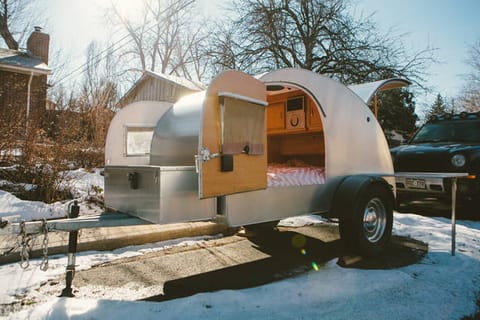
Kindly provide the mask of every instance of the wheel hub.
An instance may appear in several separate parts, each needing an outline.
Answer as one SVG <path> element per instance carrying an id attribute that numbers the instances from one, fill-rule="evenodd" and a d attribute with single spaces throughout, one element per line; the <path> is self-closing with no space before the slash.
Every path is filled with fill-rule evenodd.
<path id="1" fill-rule="evenodd" d="M 378 198 L 373 198 L 368 202 L 364 212 L 363 223 L 363 227 L 365 235 L 368 240 L 373 243 L 377 242 L 383 237 L 386 227 L 387 222 L 386 219 L 387 215 L 385 207 L 382 201 Z"/>

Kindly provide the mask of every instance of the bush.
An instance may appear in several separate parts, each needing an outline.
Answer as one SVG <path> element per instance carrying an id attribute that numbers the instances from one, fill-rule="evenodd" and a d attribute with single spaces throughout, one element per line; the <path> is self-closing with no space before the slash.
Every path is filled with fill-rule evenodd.
<path id="1" fill-rule="evenodd" d="M 76 108 L 53 111 L 47 111 L 38 119 L 31 119 L 27 122 L 24 117 L 17 117 L 18 113 L 13 111 L 0 114 L 7 121 L 5 126 L 0 126 L 0 166 L 9 166 L 9 168 L 0 168 L 0 178 L 10 182 L 2 183 L 0 187 L 13 193 L 21 199 L 42 201 L 48 203 L 73 198 L 69 188 L 66 174 L 68 170 L 83 168 L 87 169 L 103 167 L 104 163 L 104 146 L 106 134 L 113 112 L 107 109 L 99 107 L 95 108 L 85 107 L 81 113 Z M 73 100 L 72 106 L 76 105 Z"/>
<path id="2" fill-rule="evenodd" d="M 0 178 L 11 183 L 5 184 L 3 188 L 20 198 L 26 200 L 42 201 L 46 203 L 50 203 L 58 201 L 73 198 L 66 178 L 66 171 L 68 168 L 65 162 L 61 158 L 62 152 L 57 152 L 59 149 L 49 146 L 34 147 L 36 148 L 30 148 L 27 152 L 22 150 L 23 154 L 16 165 L 0 170 Z M 48 151 L 48 156 L 44 151 Z"/>
<path id="3" fill-rule="evenodd" d="M 65 174 L 59 171 L 55 166 L 47 165 L 37 165 L 39 166 L 21 167 L 20 166 L 16 176 L 23 179 L 24 183 L 32 185 L 32 188 L 23 188 L 23 193 L 19 190 L 15 195 L 20 198 L 26 200 L 42 201 L 46 203 L 52 203 L 54 202 L 73 198 L 70 189 L 66 183 Z"/>

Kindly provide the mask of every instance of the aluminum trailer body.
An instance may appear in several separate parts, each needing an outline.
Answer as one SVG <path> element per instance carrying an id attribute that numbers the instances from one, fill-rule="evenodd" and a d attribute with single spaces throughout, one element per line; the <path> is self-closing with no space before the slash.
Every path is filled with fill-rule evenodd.
<path id="1" fill-rule="evenodd" d="M 353 224 L 351 211 L 358 211 L 357 204 L 363 201 L 365 191 L 374 188 L 374 206 L 372 214 L 365 213 L 363 226 L 373 235 L 373 242 L 377 242 L 385 231 L 391 232 L 391 218 L 384 213 L 377 217 L 374 210 L 389 211 L 392 203 L 381 203 L 394 198 L 395 188 L 392 163 L 388 145 L 383 132 L 375 117 L 366 104 L 375 92 L 387 86 L 385 81 L 363 86 L 357 92 L 332 79 L 302 69 L 281 69 L 255 78 L 237 71 L 226 71 L 212 81 L 207 90 L 184 97 L 174 104 L 139 102 L 120 110 L 112 122 L 107 136 L 105 178 L 105 206 L 113 210 L 127 213 L 153 223 L 170 223 L 186 221 L 212 220 L 220 216 L 230 226 L 245 226 L 274 221 L 293 216 L 312 213 L 337 217 L 349 225 Z M 267 178 L 273 175 L 268 171 L 271 164 L 293 163 L 322 169 L 322 181 L 273 186 Z M 401 86 L 408 83 L 398 80 Z"/>

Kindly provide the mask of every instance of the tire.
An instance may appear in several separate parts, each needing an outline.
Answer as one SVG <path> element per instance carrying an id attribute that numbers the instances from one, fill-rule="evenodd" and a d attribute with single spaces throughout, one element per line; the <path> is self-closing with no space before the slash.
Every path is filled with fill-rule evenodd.
<path id="1" fill-rule="evenodd" d="M 384 185 L 377 184 L 370 185 L 357 196 L 353 207 L 353 211 L 350 216 L 345 216 L 339 220 L 339 229 L 341 238 L 346 245 L 348 250 L 352 250 L 355 253 L 368 257 L 378 256 L 384 251 L 391 237 L 393 221 L 393 210 L 394 202 L 391 193 Z"/>

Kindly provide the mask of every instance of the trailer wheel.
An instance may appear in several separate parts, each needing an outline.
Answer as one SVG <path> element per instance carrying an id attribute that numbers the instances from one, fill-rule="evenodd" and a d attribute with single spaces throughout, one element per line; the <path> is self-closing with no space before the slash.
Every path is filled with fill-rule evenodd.
<path id="1" fill-rule="evenodd" d="M 385 186 L 378 184 L 373 184 L 368 186 L 365 190 L 362 190 L 352 207 L 353 211 L 351 215 L 340 218 L 339 230 L 342 239 L 348 248 L 364 256 L 377 256 L 385 249 L 391 237 L 393 220 L 393 200 L 390 192 Z"/>

